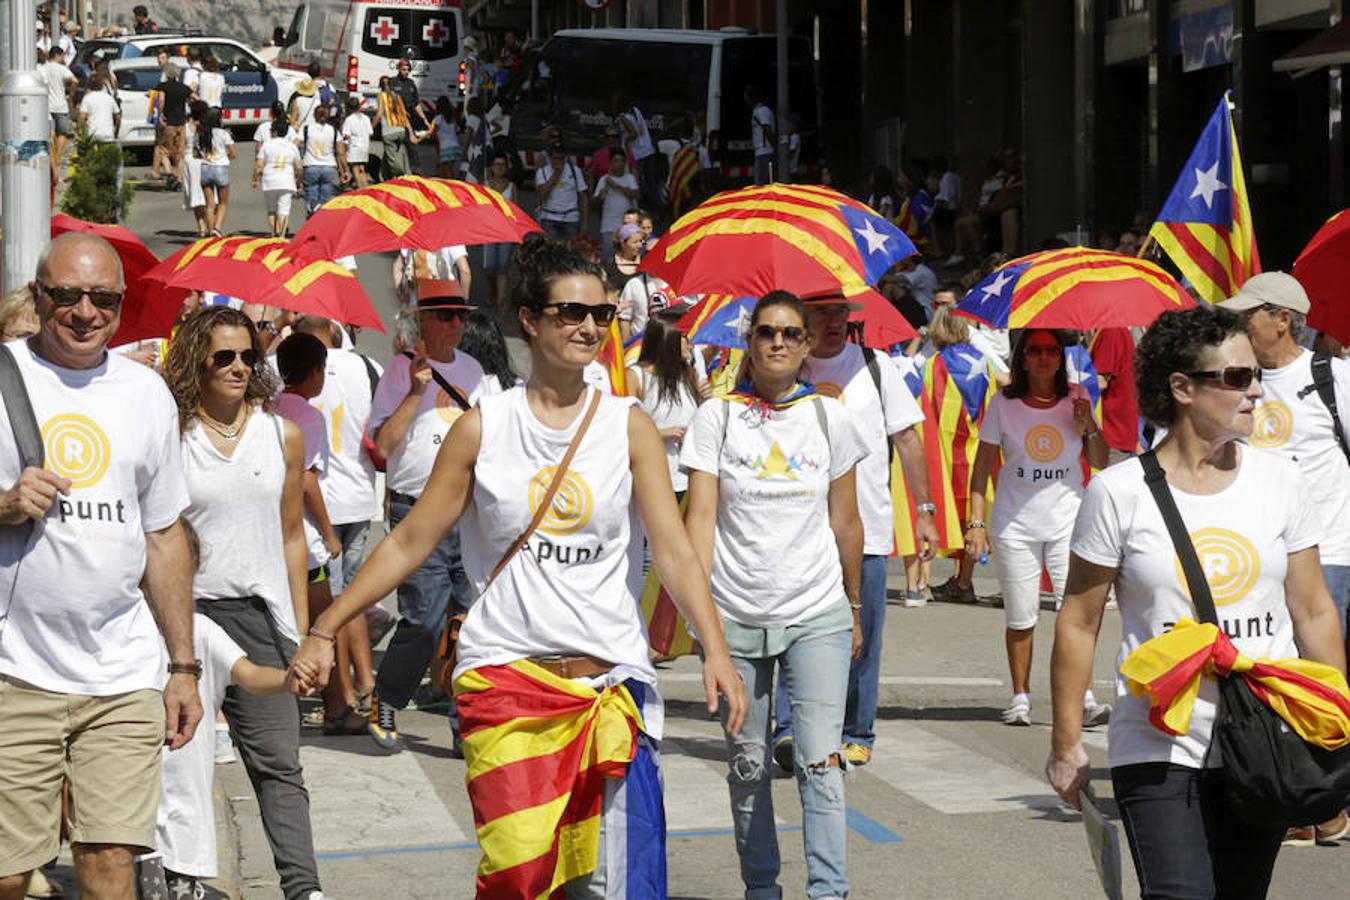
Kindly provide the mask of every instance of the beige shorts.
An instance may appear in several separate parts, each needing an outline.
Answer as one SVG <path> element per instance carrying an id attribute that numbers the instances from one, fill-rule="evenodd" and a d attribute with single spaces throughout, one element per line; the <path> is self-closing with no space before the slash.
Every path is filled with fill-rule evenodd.
<path id="1" fill-rule="evenodd" d="M 50 692 L 0 674 L 0 877 L 29 871 L 57 857 L 64 781 L 69 781 L 71 843 L 124 845 L 149 849 L 155 845 L 155 828 L 160 789 L 160 761 L 164 738 L 164 707 L 159 691 L 143 690 L 101 698 Z"/>

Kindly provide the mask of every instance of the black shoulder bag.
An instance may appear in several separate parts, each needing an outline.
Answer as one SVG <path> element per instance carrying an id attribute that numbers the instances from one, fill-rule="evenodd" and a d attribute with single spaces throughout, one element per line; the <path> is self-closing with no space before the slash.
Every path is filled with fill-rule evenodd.
<path id="1" fill-rule="evenodd" d="M 1211 748 L 1218 747 L 1224 765 L 1227 798 L 1240 817 L 1250 823 L 1288 827 L 1323 822 L 1335 816 L 1350 800 L 1350 746 L 1331 752 L 1304 741 L 1276 712 L 1257 698 L 1239 674 L 1220 678 L 1220 702 L 1213 729 Z M 1201 621 L 1219 626 L 1217 614 L 1203 570 L 1153 450 L 1140 456 L 1147 484 L 1161 512 L 1181 564 L 1194 605 Z"/>

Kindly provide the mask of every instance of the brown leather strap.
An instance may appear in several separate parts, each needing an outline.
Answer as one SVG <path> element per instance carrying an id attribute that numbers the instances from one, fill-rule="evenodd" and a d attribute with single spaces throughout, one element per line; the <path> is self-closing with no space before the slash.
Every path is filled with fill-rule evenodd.
<path id="1" fill-rule="evenodd" d="M 584 656 L 529 657 L 529 661 L 562 678 L 581 678 L 594 677 L 605 674 L 615 668 L 615 664 L 594 657 Z"/>
<path id="2" fill-rule="evenodd" d="M 536 529 L 551 506 L 582 439 L 595 415 L 601 402 L 601 393 L 597 390 L 593 395 L 592 400 L 581 420 L 580 424 L 561 461 L 556 468 L 552 480 L 536 508 L 530 523 L 506 551 L 492 571 L 483 589 L 484 593 L 513 557 L 519 552 Z"/>

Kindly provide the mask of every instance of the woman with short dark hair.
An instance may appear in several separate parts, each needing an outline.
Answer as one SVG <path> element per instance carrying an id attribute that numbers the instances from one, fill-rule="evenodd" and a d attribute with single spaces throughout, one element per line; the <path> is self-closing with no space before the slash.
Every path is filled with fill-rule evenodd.
<path id="1" fill-rule="evenodd" d="M 1202 305 L 1189 311 L 1164 313 L 1139 341 L 1134 364 L 1141 413 L 1168 431 L 1155 454 L 1206 574 L 1223 630 L 1242 655 L 1275 660 L 1296 655 L 1345 669 L 1338 614 L 1323 581 L 1317 548 L 1323 529 L 1297 465 L 1276 453 L 1247 445 L 1262 373 L 1238 316 Z M 1214 677 L 1202 677 L 1187 735 L 1174 736 L 1151 724 L 1149 700 L 1130 693 L 1119 676 L 1109 735 L 1109 756 L 1114 792 L 1145 898 L 1179 897 L 1264 898 L 1285 829 L 1281 823 L 1251 824 L 1240 818 L 1228 800 L 1222 761 L 1209 755 L 1219 693 Z M 1143 462 L 1135 457 L 1097 474 L 1089 484 L 1074 528 L 1065 603 L 1057 623 L 1052 669 L 1054 724 L 1046 777 L 1062 798 L 1075 807 L 1090 778 L 1089 760 L 1080 740 L 1083 690 L 1090 684 L 1098 629 L 1109 591 L 1113 586 L 1123 624 L 1118 660 L 1196 612 L 1163 517 L 1145 481 Z"/>

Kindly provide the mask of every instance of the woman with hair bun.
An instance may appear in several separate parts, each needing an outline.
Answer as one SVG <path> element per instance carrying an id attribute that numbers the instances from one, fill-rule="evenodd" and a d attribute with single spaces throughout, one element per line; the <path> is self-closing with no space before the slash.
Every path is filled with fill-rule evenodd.
<path id="1" fill-rule="evenodd" d="M 531 237 L 520 250 L 519 325 L 530 345 L 532 373 L 528 383 L 482 399 L 452 425 L 418 504 L 378 547 L 302 644 L 293 670 L 312 688 L 325 680 L 334 660 L 328 635 L 402 582 L 462 517 L 463 562 L 479 596 L 460 631 L 453 680 L 483 861 L 477 881 L 478 897 L 548 896 L 561 887 L 569 896 L 606 897 L 606 885 L 627 884 L 628 896 L 665 897 L 664 819 L 655 745 L 663 716 L 638 600 L 642 579 L 640 543 L 631 539 L 632 507 L 636 505 L 664 584 L 698 635 L 705 654 L 703 681 L 710 713 L 722 706 L 733 734 L 745 715 L 744 689 L 731 662 L 703 569 L 680 521 L 657 429 L 631 398 L 611 397 L 585 385 L 582 370 L 593 360 L 617 311 L 606 297 L 602 271 L 574 250 L 552 240 Z M 492 827 L 504 815 L 545 807 L 528 835 Z M 524 733 L 535 735 L 531 753 L 519 750 Z M 591 740 L 595 755 L 581 756 Z"/>

